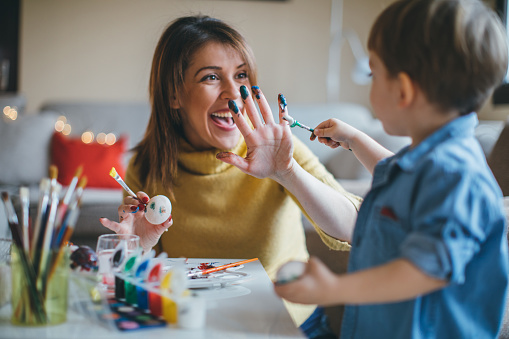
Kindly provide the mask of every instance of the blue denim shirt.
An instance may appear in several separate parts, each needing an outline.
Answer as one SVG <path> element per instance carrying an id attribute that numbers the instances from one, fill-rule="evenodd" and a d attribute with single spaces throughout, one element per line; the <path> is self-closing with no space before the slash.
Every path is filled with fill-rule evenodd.
<path id="1" fill-rule="evenodd" d="M 414 148 L 407 147 L 394 156 L 380 161 L 374 171 L 372 187 L 360 209 L 352 241 L 352 248 L 349 260 L 349 273 L 385 264 L 397 258 L 405 258 L 430 276 L 446 280 L 449 284 L 443 289 L 403 302 L 369 305 L 350 305 L 345 308 L 340 338 L 495 338 L 499 329 L 503 315 L 508 277 L 508 255 L 505 220 L 501 191 L 487 164 L 481 148 L 474 136 L 474 129 L 478 122 L 476 115 L 472 113 L 451 121 Z"/>

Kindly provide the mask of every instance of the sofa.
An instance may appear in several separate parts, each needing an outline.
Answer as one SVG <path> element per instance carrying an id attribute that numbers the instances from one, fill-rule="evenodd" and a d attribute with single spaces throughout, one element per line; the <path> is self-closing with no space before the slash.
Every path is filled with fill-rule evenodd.
<path id="1" fill-rule="evenodd" d="M 30 204 L 32 217 L 34 216 L 38 194 L 38 184 L 42 177 L 48 176 L 48 168 L 54 159 L 51 142 L 55 132 L 55 122 L 63 115 L 71 127 L 69 138 L 77 143 L 76 150 L 70 150 L 68 157 L 74 156 L 85 157 L 86 149 L 78 139 L 84 131 L 91 131 L 97 136 L 100 132 L 116 134 L 117 143 L 122 145 L 121 150 L 115 153 L 117 158 L 113 159 L 119 166 L 126 165 L 132 154 L 130 150 L 143 136 L 151 112 L 148 102 L 88 102 L 56 101 L 44 103 L 37 112 L 23 112 L 23 100 L 18 99 L 18 118 L 13 121 L 4 116 L 0 118 L 0 190 L 9 192 L 13 197 L 16 206 L 19 210 L 18 192 L 20 185 L 29 186 L 31 194 Z M 410 143 L 409 138 L 390 136 L 385 133 L 381 124 L 366 107 L 350 103 L 309 103 L 307 104 L 290 104 L 288 108 L 290 115 L 303 124 L 314 126 L 327 119 L 333 117 L 340 119 L 365 132 L 390 150 L 395 152 Z M 95 249 L 97 237 L 101 234 L 111 232 L 99 223 L 98 219 L 103 216 L 117 221 L 117 209 L 122 201 L 122 191 L 118 185 L 108 174 L 112 164 L 106 163 L 100 173 L 95 173 L 99 182 L 108 187 L 95 187 L 87 186 L 82 197 L 81 212 L 71 241 L 79 245 L 88 245 Z M 335 177 L 346 189 L 363 197 L 370 188 L 371 176 L 356 159 L 352 152 L 342 149 L 333 150 L 315 141 L 309 141 L 309 132 L 297 127 L 291 131 L 312 150 Z M 339 273 L 347 271 L 348 252 L 338 252 L 329 250 L 322 242 L 308 221 L 303 217 L 306 230 L 306 236 L 309 253 L 318 257 L 333 271 Z M 476 130 L 476 135 L 488 159 L 494 149 L 499 149 L 503 156 L 505 149 L 497 142 L 505 125 L 505 121 L 481 121 Z M 340 326 L 342 307 L 330 307 L 325 310 L 330 316 L 332 328 L 338 333 Z M 0 238 L 8 236 L 4 207 L 0 203 Z M 277 103 L 271 103 L 273 112 L 277 112 Z M 4 107 L 5 103 L 0 96 L 0 106 Z M 99 147 L 96 143 L 91 143 L 90 148 Z M 97 166 L 104 159 L 97 159 Z M 75 171 L 74 167 L 66 171 Z M 505 328 L 509 328 L 509 320 Z"/>
<path id="2" fill-rule="evenodd" d="M 89 166 L 94 167 L 94 175 L 88 175 L 89 183 L 83 193 L 80 216 L 71 240 L 76 243 L 94 246 L 98 234 L 110 232 L 97 221 L 101 216 L 117 220 L 117 208 L 122 202 L 122 189 L 108 174 L 111 167 L 115 167 L 121 173 L 132 155 L 130 151 L 142 138 L 150 115 L 150 108 L 148 102 L 89 102 L 55 101 L 44 103 L 36 113 L 25 112 L 19 108 L 17 120 L 10 120 L 4 115 L 0 121 L 0 162 L 2 166 L 0 173 L 0 189 L 11 193 L 18 208 L 19 204 L 16 200 L 20 185 L 29 186 L 31 194 L 31 215 L 35 215 L 38 197 L 38 184 L 43 177 L 48 176 L 48 169 L 51 163 L 59 163 L 59 179 L 64 186 L 64 191 L 81 158 Z M 320 104 L 302 104 L 290 106 L 289 113 L 303 123 L 313 126 L 330 117 L 337 117 L 367 132 L 387 147 L 395 151 L 410 142 L 407 138 L 392 137 L 385 134 L 379 122 L 373 118 L 369 110 L 359 105 L 344 103 Z M 303 140 L 349 191 L 363 196 L 369 188 L 370 176 L 350 152 L 343 150 L 333 150 L 315 141 L 309 141 L 309 132 L 295 127 L 292 131 Z M 80 141 L 81 134 L 88 131 L 93 132 L 96 136 L 100 133 L 113 133 L 117 138 L 117 144 L 111 146 L 99 145 L 95 142 L 87 145 Z M 55 131 L 55 123 L 62 115 L 72 130 L 64 141 L 55 142 L 58 136 L 58 140 L 62 139 L 61 134 Z M 96 154 L 97 158 L 87 157 L 88 153 L 96 152 L 100 148 L 99 153 L 114 153 L 105 160 Z M 275 102 L 272 106 L 275 113 L 277 107 Z M 0 218 L 0 223 L 5 222 L 5 218 Z M 61 145 L 56 150 L 55 143 Z M 60 174 L 66 178 L 61 180 Z"/>

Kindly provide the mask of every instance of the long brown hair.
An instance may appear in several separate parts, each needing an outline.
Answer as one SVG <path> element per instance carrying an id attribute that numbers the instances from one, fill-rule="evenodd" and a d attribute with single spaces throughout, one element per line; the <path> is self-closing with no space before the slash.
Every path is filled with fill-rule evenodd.
<path id="1" fill-rule="evenodd" d="M 171 108 L 170 104 L 173 98 L 178 98 L 183 88 L 185 72 L 195 52 L 209 42 L 217 42 L 230 46 L 240 53 L 247 65 L 249 81 L 252 85 L 256 85 L 256 67 L 252 51 L 240 33 L 222 21 L 211 17 L 198 15 L 178 18 L 165 29 L 156 47 L 153 58 L 149 86 L 149 90 L 151 105 L 151 114 L 144 138 L 134 149 L 136 153 L 134 161 L 140 165 L 140 179 L 145 189 L 154 189 L 159 181 L 170 194 L 170 198 L 174 199 L 173 188 L 176 183 L 178 164 L 178 148 L 179 138 L 183 138 L 183 125 L 179 110 Z"/>

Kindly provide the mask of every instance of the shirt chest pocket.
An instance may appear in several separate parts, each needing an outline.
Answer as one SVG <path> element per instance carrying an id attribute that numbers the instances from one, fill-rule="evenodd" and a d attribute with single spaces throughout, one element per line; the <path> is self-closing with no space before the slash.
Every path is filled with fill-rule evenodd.
<path id="1" fill-rule="evenodd" d="M 368 245 L 374 253 L 377 253 L 386 260 L 388 260 L 399 256 L 399 247 L 406 237 L 408 232 L 405 229 L 402 221 L 402 217 L 396 210 L 389 206 L 383 205 L 373 207 L 373 215 L 364 235 L 363 236 L 363 242 L 367 242 L 363 245 Z"/>

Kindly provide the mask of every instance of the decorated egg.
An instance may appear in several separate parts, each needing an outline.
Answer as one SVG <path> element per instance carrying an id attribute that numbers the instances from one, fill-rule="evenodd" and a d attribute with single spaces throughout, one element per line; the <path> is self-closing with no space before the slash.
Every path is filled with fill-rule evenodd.
<path id="1" fill-rule="evenodd" d="M 289 261 L 280 267 L 277 273 L 277 284 L 285 284 L 293 281 L 298 279 L 305 271 L 306 263 L 298 261 Z"/>
<path id="2" fill-rule="evenodd" d="M 145 215 L 146 219 L 152 224 L 157 225 L 161 224 L 168 220 L 171 215 L 172 206 L 170 200 L 166 196 L 160 195 L 156 195 L 150 199 L 146 206 Z"/>

